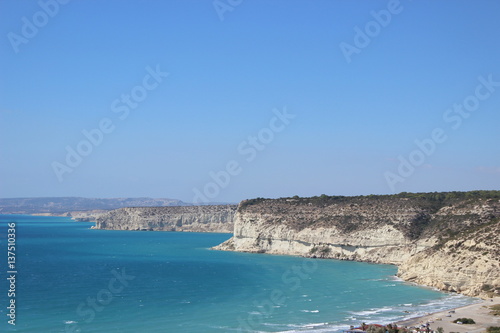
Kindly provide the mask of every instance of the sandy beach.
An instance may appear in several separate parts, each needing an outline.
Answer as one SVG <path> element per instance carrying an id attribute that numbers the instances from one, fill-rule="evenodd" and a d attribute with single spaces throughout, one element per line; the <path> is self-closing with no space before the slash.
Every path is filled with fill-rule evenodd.
<path id="1" fill-rule="evenodd" d="M 434 313 L 424 316 L 414 318 L 402 321 L 396 323 L 400 326 L 417 326 L 428 323 L 429 321 L 431 330 L 435 330 L 439 327 L 443 328 L 445 333 L 453 332 L 464 333 L 475 333 L 484 332 L 488 326 L 500 326 L 500 316 L 494 316 L 490 314 L 490 306 L 497 304 L 500 304 L 500 296 L 492 299 L 484 300 L 480 303 L 467 306 Z M 456 318 L 472 318 L 477 324 L 460 324 L 452 323 Z M 450 313 L 453 309 L 454 313 Z"/>

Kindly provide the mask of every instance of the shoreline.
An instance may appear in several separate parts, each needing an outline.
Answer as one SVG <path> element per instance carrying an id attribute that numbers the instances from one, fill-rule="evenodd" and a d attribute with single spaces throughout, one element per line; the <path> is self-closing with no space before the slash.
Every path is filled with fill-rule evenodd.
<path id="1" fill-rule="evenodd" d="M 474 333 L 485 332 L 487 327 L 492 326 L 500 326 L 500 316 L 495 316 L 489 313 L 491 311 L 490 306 L 500 304 L 500 297 L 497 297 L 489 299 L 484 299 L 480 302 L 466 306 L 454 308 L 404 320 L 396 322 L 397 325 L 401 327 L 410 327 L 424 325 L 428 322 L 430 323 L 430 329 L 434 331 L 439 327 L 442 327 L 445 333 L 453 332 L 462 333 Z M 476 324 L 460 324 L 452 323 L 453 319 L 464 318 L 473 318 Z"/>
<path id="2" fill-rule="evenodd" d="M 455 332 L 460 333 L 477 333 L 484 332 L 488 326 L 500 326 L 500 316 L 489 315 L 490 306 L 500 304 L 500 296 L 495 298 L 478 301 L 478 303 L 468 305 L 435 312 L 424 315 L 417 316 L 403 320 L 399 320 L 395 322 L 399 327 L 409 326 L 407 327 L 416 326 L 430 322 L 430 329 L 434 331 L 439 327 L 442 327 L 445 333 Z M 476 324 L 466 324 L 462 325 L 451 323 L 454 319 L 466 317 L 476 320 Z M 377 265 L 382 264 L 374 262 L 353 260 L 354 261 Z M 318 258 L 314 260 L 340 260 L 332 258 Z M 401 281 L 406 281 L 398 276 L 393 276 L 394 279 Z M 419 286 L 426 286 L 417 283 L 409 282 Z M 284 255 L 297 257 L 297 255 L 281 254 Z M 448 314 L 453 309 L 455 313 Z M 265 253 L 274 256 L 274 253 Z M 383 264 L 386 265 L 392 265 L 399 266 L 394 264 Z M 28 215 L 36 216 L 34 213 Z M 446 316 L 451 314 L 451 318 Z M 440 321 L 435 319 L 440 317 Z M 114 229 L 107 229 L 112 231 Z"/>

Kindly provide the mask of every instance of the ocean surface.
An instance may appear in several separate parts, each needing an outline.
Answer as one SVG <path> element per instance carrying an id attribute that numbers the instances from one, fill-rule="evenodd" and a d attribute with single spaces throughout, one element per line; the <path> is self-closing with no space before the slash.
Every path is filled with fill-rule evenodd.
<path id="1" fill-rule="evenodd" d="M 89 229 L 94 223 L 75 222 L 68 218 L 56 217 L 37 217 L 21 215 L 0 215 L 0 332 L 134 332 L 334 332 L 363 323 L 386 323 L 439 310 L 474 303 L 475 299 L 444 293 L 406 283 L 395 278 L 396 266 L 328 260 L 314 260 L 295 257 L 213 251 L 208 249 L 230 238 L 230 234 L 114 231 Z M 8 297 L 7 236 L 8 222 L 16 222 L 16 239 L 15 326 L 8 324 L 9 303 L 12 297 Z"/>

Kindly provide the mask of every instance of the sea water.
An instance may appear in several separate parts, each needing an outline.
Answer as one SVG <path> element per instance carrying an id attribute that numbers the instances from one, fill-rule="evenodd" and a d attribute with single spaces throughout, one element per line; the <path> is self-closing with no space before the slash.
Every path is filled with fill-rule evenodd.
<path id="1" fill-rule="evenodd" d="M 476 302 L 472 298 L 440 292 L 400 281 L 394 276 L 397 270 L 395 266 L 330 260 L 317 260 L 286 256 L 215 251 L 209 248 L 229 239 L 231 234 L 116 231 L 90 229 L 93 223 L 76 222 L 68 218 L 15 215 L 0 215 L 0 332 L 7 332 L 279 332 L 334 332 L 363 323 L 388 323 L 405 318 Z M 16 222 L 16 270 L 15 297 L 8 297 L 7 236 L 8 222 Z M 15 326 L 8 323 L 9 301 L 15 298 Z"/>

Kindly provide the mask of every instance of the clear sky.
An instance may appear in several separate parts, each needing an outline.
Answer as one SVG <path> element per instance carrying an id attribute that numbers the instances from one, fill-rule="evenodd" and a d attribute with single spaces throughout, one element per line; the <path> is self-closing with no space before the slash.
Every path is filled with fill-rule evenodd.
<path id="1" fill-rule="evenodd" d="M 234 202 L 254 197 L 379 194 L 401 192 L 500 189 L 500 1 L 491 0 L 445 1 L 271 0 L 164 1 L 142 0 L 44 0 L 38 1 L 0 0 L 0 197 L 67 196 L 104 197 L 164 197 L 185 200 Z"/>

